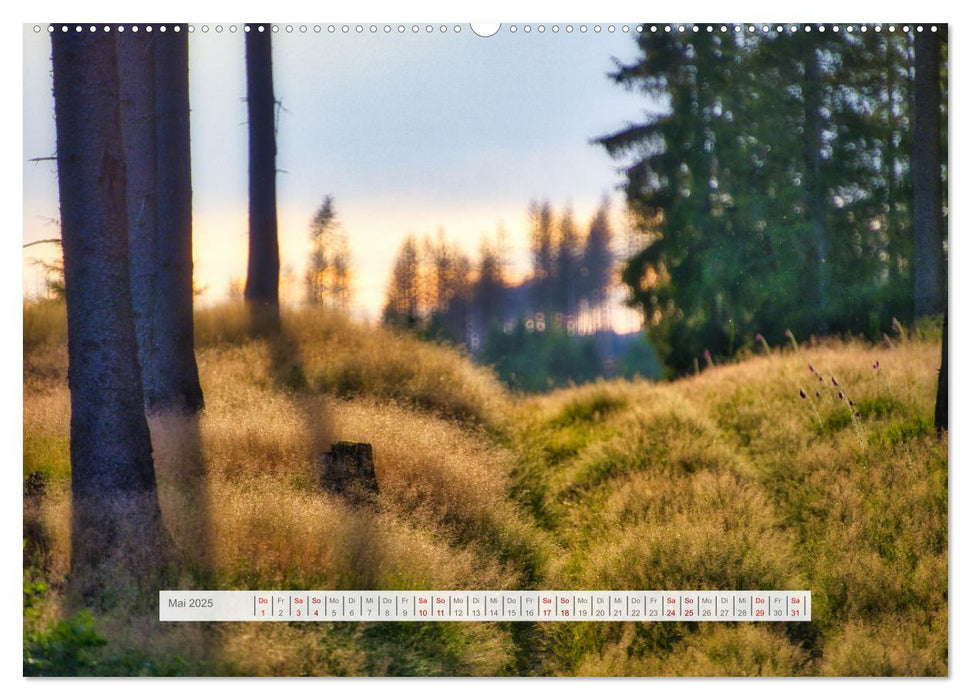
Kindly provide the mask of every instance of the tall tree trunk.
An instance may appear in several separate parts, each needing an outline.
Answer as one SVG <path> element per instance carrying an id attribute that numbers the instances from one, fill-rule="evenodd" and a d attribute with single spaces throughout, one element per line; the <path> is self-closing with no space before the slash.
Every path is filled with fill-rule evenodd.
<path id="1" fill-rule="evenodd" d="M 68 327 L 68 376 L 71 399 L 70 453 L 71 457 L 72 517 L 70 585 L 75 596 L 86 605 L 106 606 L 126 601 L 137 604 L 138 595 L 154 587 L 162 560 L 162 531 L 148 426 L 145 419 L 132 306 L 126 203 L 126 169 L 120 129 L 118 63 L 115 38 L 111 33 L 61 32 L 58 26 L 52 36 L 58 175 Z"/>
<path id="2" fill-rule="evenodd" d="M 157 298 L 155 284 L 157 264 L 157 210 L 156 177 L 157 169 L 155 57 L 155 33 L 127 31 L 116 35 L 118 61 L 121 127 L 126 166 L 126 195 L 132 303 L 143 391 L 147 402 L 158 373 L 155 309 Z"/>
<path id="3" fill-rule="evenodd" d="M 278 293 L 280 264 L 277 229 L 275 177 L 276 173 L 275 154 L 276 156 L 271 46 L 270 30 L 267 25 L 261 33 L 256 25 L 251 25 L 251 31 L 245 34 L 249 139 L 249 254 L 247 280 L 244 295 L 256 314 L 273 325 L 278 315 Z"/>
<path id="4" fill-rule="evenodd" d="M 158 212 L 165 214 L 158 217 L 156 256 L 156 337 L 159 352 L 158 375 L 146 397 L 149 410 L 193 413 L 203 408 L 203 399 L 194 352 L 192 231 L 192 200 L 190 144 L 188 61 L 188 32 L 185 24 L 179 33 L 173 32 L 171 26 L 166 34 L 158 36 L 155 57 L 157 173 L 156 187 Z"/>
<path id="5" fill-rule="evenodd" d="M 941 133 L 940 49 L 938 35 L 927 30 L 916 34 L 915 44 L 914 131 L 912 174 L 914 193 L 914 279 L 915 317 L 937 314 L 944 311 L 945 299 L 943 252 L 943 237 Z"/>
<path id="6" fill-rule="evenodd" d="M 804 87 L 805 151 L 809 221 L 815 246 L 815 303 L 818 320 L 817 324 L 819 332 L 827 332 L 827 323 L 830 285 L 828 243 L 826 228 L 826 209 L 824 184 L 822 180 L 822 148 L 823 130 L 821 110 L 822 94 L 816 38 L 807 36 L 804 61 L 805 73 Z"/>
<path id="7" fill-rule="evenodd" d="M 948 372 L 947 368 L 948 348 L 948 319 L 947 312 L 945 309 L 942 343 L 942 355 L 937 392 L 935 410 L 935 426 L 938 434 L 948 430 Z"/>
<path id="8" fill-rule="evenodd" d="M 127 167 L 127 200 L 133 307 L 146 408 L 149 413 L 171 412 L 194 413 L 204 406 L 193 347 L 191 189 L 188 111 L 188 35 L 186 31 L 158 34 L 126 32 L 117 34 L 121 100 L 121 121 Z"/>

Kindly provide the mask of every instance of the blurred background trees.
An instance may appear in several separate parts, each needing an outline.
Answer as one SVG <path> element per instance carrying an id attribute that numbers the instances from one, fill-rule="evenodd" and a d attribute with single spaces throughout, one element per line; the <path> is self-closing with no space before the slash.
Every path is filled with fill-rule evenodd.
<path id="1" fill-rule="evenodd" d="M 757 333 L 779 339 L 788 328 L 798 335 L 851 332 L 876 337 L 897 318 L 905 322 L 943 311 L 941 293 L 929 304 L 919 304 L 924 289 L 934 289 L 943 276 L 946 247 L 943 225 L 915 239 L 915 186 L 938 188 L 929 210 L 937 217 L 947 217 L 940 186 L 947 164 L 930 165 L 919 171 L 920 155 L 942 149 L 947 137 L 940 127 L 915 134 L 915 120 L 924 109 L 946 125 L 946 73 L 929 57 L 924 95 L 915 93 L 915 55 L 922 42 L 946 52 L 946 32 L 824 32 L 802 26 L 777 32 L 645 32 L 637 37 L 642 56 L 630 65 L 619 64 L 612 77 L 620 86 L 643 93 L 661 108 L 646 112 L 644 120 L 596 140 L 623 165 L 627 203 L 648 243 L 626 262 L 622 276 L 646 322 L 652 339 L 672 370 L 684 373 L 704 351 L 728 357 Z M 928 271 L 922 281 L 920 263 L 927 258 Z"/>
<path id="2" fill-rule="evenodd" d="M 476 260 L 470 259 L 456 243 L 450 243 L 442 229 L 433 237 L 408 236 L 397 253 L 389 285 L 383 320 L 386 325 L 414 331 L 420 336 L 464 346 L 478 362 L 494 366 L 502 379 L 515 388 L 538 392 L 567 384 L 589 381 L 603 376 L 658 377 L 662 370 L 648 339 L 641 333 L 617 333 L 610 322 L 612 297 L 618 283 L 609 202 L 606 197 L 585 228 L 579 226 L 569 205 L 558 214 L 548 201 L 531 202 L 528 208 L 531 271 L 523 280 L 512 280 L 506 232 L 501 226 L 493 236 L 482 236 Z"/>
<path id="3" fill-rule="evenodd" d="M 798 337 L 851 333 L 876 339 L 897 320 L 907 324 L 943 313 L 946 298 L 947 32 L 868 28 L 837 32 L 802 25 L 766 31 L 645 31 L 637 35 L 640 58 L 617 66 L 610 79 L 646 97 L 644 118 L 593 141 L 620 163 L 626 200 L 621 207 L 606 200 L 589 220 L 580 220 L 570 205 L 559 208 L 542 199 L 528 203 L 526 231 L 530 270 L 514 279 L 506 231 L 483 237 L 477 249 L 463 248 L 442 230 L 405 239 L 390 276 L 382 321 L 429 338 L 463 345 L 475 359 L 502 368 L 509 383 L 550 386 L 587 377 L 575 347 L 593 343 L 594 377 L 636 372 L 656 376 L 655 348 L 670 375 L 690 371 L 706 352 L 726 359 L 752 343 L 756 333 L 778 343 L 789 329 Z M 236 284 L 233 293 L 276 309 L 281 281 L 275 205 L 275 107 L 269 34 L 254 29 L 246 34 L 250 159 L 250 257 L 245 289 Z M 301 278 L 306 302 L 350 312 L 352 268 L 349 240 L 339 222 L 332 195 L 326 195 L 311 220 L 309 260 Z M 614 330 L 622 284 L 650 337 L 627 358 L 630 341 Z M 554 356 L 526 372 L 511 355 Z M 49 267 L 52 296 L 59 293 L 59 270 Z M 560 339 L 547 352 L 534 335 Z M 139 266 L 133 263 L 133 286 L 138 287 Z"/>
<path id="4" fill-rule="evenodd" d="M 351 295 L 351 274 L 352 262 L 350 249 L 346 234 L 342 230 L 337 219 L 332 196 L 327 194 L 311 221 L 310 234 L 311 250 L 305 275 L 306 299 L 309 305 L 324 305 L 346 312 L 349 306 Z"/>
<path id="5" fill-rule="evenodd" d="M 731 357 L 761 334 L 772 342 L 782 341 L 788 329 L 799 338 L 850 333 L 877 339 L 897 321 L 908 324 L 944 313 L 946 300 L 946 163 L 947 27 L 843 31 L 799 25 L 752 31 L 645 31 L 636 36 L 641 56 L 629 64 L 619 63 L 610 77 L 623 88 L 646 95 L 649 107 L 641 121 L 594 140 L 621 164 L 629 225 L 626 256 L 618 267 L 630 304 L 640 311 L 651 342 L 672 375 L 691 371 L 703 356 Z M 617 263 L 607 201 L 582 231 L 568 208 L 558 215 L 548 201 L 533 201 L 528 209 L 531 273 L 516 285 L 498 275 L 493 250 L 485 245 L 472 272 L 472 310 L 464 337 L 456 325 L 447 336 L 463 340 L 474 356 L 502 367 L 513 347 L 525 348 L 528 333 L 562 332 L 565 337 L 593 335 L 597 374 L 611 375 L 619 364 L 611 351 L 611 306 Z M 409 327 L 429 328 L 438 308 L 416 302 Z M 549 382 L 560 381 L 551 361 Z"/>

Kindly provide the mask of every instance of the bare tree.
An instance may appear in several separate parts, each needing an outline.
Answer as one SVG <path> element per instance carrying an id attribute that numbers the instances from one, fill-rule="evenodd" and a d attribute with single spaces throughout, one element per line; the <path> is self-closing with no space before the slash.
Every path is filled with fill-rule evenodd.
<path id="1" fill-rule="evenodd" d="M 276 205 L 276 147 L 271 40 L 269 26 L 251 25 L 245 36 L 249 141 L 249 254 L 245 298 L 253 309 L 259 327 L 276 327 L 278 320 L 280 263 Z"/>
<path id="2" fill-rule="evenodd" d="M 188 82 L 188 31 L 159 33 L 127 32 L 118 34 L 121 105 L 121 121 L 127 167 L 127 199 L 133 306 L 146 408 L 150 413 L 163 412 L 194 413 L 204 406 L 194 354 L 191 193 Z"/>
<path id="3" fill-rule="evenodd" d="M 68 326 L 68 350 L 71 423 L 70 438 L 72 505 L 71 564 L 70 585 L 82 603 L 99 606 L 119 596 L 151 590 L 160 570 L 163 538 L 148 425 L 145 418 L 132 307 L 126 203 L 126 168 L 120 128 L 118 58 L 114 34 L 55 31 L 52 35 L 57 157 Z"/>

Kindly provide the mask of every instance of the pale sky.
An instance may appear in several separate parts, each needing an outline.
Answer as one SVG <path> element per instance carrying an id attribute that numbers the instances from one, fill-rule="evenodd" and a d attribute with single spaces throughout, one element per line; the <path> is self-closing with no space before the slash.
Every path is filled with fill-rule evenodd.
<path id="1" fill-rule="evenodd" d="M 502 29 L 495 37 L 479 38 L 464 24 L 461 32 L 411 31 L 355 31 L 300 30 L 296 24 L 291 35 L 282 30 L 273 37 L 275 93 L 283 104 L 278 133 L 278 213 L 283 266 L 301 278 L 308 249 L 308 222 L 325 194 L 331 194 L 353 252 L 355 311 L 374 319 L 380 312 L 394 254 L 406 234 L 432 234 L 440 227 L 471 254 L 477 250 L 481 234 L 492 234 L 501 222 L 507 230 L 517 273 L 527 270 L 527 207 L 532 199 L 549 199 L 558 212 L 569 203 L 584 227 L 601 198 L 609 193 L 620 210 L 617 166 L 590 139 L 642 118 L 648 100 L 626 92 L 607 78 L 613 56 L 628 62 L 637 55 L 633 34 L 607 30 L 567 33 L 563 24 L 559 33 Z M 224 299 L 230 279 L 246 277 L 247 177 L 244 47 L 242 29 L 201 32 L 201 24 L 190 38 L 190 85 L 195 269 L 197 280 L 208 288 L 201 303 Z M 24 27 L 24 242 L 57 236 L 57 228 L 47 222 L 58 217 L 56 176 L 51 162 L 30 163 L 30 159 L 55 153 L 49 36 Z M 38 293 L 43 277 L 28 261 L 43 254 L 43 245 L 24 251 L 24 292 Z"/>

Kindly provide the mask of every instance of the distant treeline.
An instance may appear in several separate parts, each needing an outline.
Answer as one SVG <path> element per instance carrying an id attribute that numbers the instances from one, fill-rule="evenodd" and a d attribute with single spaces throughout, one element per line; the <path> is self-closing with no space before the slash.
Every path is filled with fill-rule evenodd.
<path id="1" fill-rule="evenodd" d="M 508 245 L 504 229 L 482 240 L 474 260 L 440 230 L 435 237 L 410 235 L 400 247 L 393 267 L 383 318 L 384 324 L 412 331 L 424 336 L 464 345 L 479 362 L 493 365 L 504 382 L 517 389 L 539 391 L 608 375 L 659 377 L 660 366 L 646 337 L 626 338 L 611 330 L 608 309 L 612 288 L 617 284 L 608 201 L 603 202 L 585 228 L 578 225 L 570 207 L 557 215 L 549 202 L 534 202 L 529 207 L 531 271 L 525 281 L 510 283 Z"/>
<path id="2" fill-rule="evenodd" d="M 516 323 L 522 323 L 530 333 L 561 328 L 569 335 L 590 334 L 608 327 L 607 307 L 614 278 L 615 257 L 613 253 L 608 201 L 603 202 L 586 228 L 582 230 L 569 207 L 556 217 L 550 202 L 531 203 L 529 236 L 532 270 L 528 278 L 515 286 L 509 282 L 509 254 L 505 231 L 500 229 L 494 237 L 483 237 L 475 262 L 440 230 L 435 238 L 410 236 L 403 243 L 394 262 L 383 318 L 386 324 L 428 333 L 466 344 L 473 353 L 481 350 L 488 329 L 497 327 L 509 332 Z"/>
<path id="3" fill-rule="evenodd" d="M 646 31 L 636 37 L 642 55 L 629 65 L 618 64 L 614 81 L 651 99 L 646 119 L 598 140 L 612 156 L 624 162 L 627 203 L 648 243 L 626 263 L 622 276 L 646 320 L 650 335 L 669 366 L 683 372 L 704 352 L 728 356 L 759 333 L 781 341 L 787 328 L 800 336 L 848 332 L 878 335 L 896 318 L 905 321 L 943 312 L 945 295 L 947 41 L 945 25 L 916 27 L 819 28 L 815 25 L 721 32 L 698 28 Z"/>

